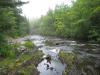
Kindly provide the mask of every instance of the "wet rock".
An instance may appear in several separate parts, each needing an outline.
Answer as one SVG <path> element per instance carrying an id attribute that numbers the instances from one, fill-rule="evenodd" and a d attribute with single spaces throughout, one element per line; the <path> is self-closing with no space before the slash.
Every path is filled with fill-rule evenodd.
<path id="1" fill-rule="evenodd" d="M 51 64 L 51 56 L 50 55 L 47 55 L 47 57 L 45 59 L 48 61 L 46 62 Z"/>
<path id="2" fill-rule="evenodd" d="M 50 66 L 50 70 L 52 71 L 56 68 L 51 67 Z"/>
<path id="3" fill-rule="evenodd" d="M 19 46 L 21 47 L 17 48 L 19 52 L 23 52 L 27 51 L 27 48 L 24 46 Z"/>

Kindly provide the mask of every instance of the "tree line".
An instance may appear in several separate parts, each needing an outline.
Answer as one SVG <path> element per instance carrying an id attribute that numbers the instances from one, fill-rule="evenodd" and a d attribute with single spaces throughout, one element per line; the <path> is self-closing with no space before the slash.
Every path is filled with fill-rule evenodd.
<path id="1" fill-rule="evenodd" d="M 45 35 L 55 36 L 71 39 L 73 39 L 87 41 L 91 41 L 93 43 L 98 42 L 96 43 L 100 43 L 100 0 L 75 0 L 77 1 L 72 1 L 72 5 L 67 5 L 63 3 L 64 4 L 58 5 L 55 7 L 55 10 L 49 9 L 49 10 L 45 16 L 41 16 L 41 18 L 40 19 L 32 20 L 30 23 L 32 27 L 32 33 L 35 33 Z"/>
<path id="2" fill-rule="evenodd" d="M 4 56 L 9 55 L 11 49 L 8 47 L 10 47 L 8 41 L 6 40 L 10 37 L 11 38 L 15 38 L 21 36 L 23 36 L 29 33 L 29 24 L 27 18 L 21 15 L 22 11 L 20 7 L 21 6 L 24 4 L 28 3 L 27 2 L 23 2 L 19 0 L 0 0 L 0 56 Z"/>

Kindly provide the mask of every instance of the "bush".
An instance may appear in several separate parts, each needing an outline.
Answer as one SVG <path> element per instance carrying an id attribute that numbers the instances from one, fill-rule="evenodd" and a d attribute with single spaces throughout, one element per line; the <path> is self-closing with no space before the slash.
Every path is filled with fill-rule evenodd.
<path id="1" fill-rule="evenodd" d="M 9 45 L 5 45 L 0 48 L 0 56 L 3 57 L 12 57 L 12 58 L 16 56 L 15 51 L 12 46 L 13 45 L 7 44 Z"/>

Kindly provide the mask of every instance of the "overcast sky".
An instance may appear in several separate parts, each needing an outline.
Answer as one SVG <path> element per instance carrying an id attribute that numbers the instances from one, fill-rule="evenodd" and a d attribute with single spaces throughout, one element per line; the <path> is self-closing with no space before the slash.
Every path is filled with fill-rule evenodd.
<path id="1" fill-rule="evenodd" d="M 21 0 L 24 1 L 29 1 L 29 3 L 22 6 L 23 13 L 26 17 L 30 19 L 33 18 L 38 18 L 42 15 L 45 15 L 49 9 L 50 7 L 50 9 L 54 9 L 56 5 L 63 3 L 67 4 L 71 4 L 71 0 Z"/>

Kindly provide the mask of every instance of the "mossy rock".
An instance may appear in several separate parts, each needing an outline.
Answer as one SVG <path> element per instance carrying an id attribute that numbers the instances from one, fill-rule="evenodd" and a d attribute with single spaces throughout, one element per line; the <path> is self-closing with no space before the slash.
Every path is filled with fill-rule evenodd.
<path id="1" fill-rule="evenodd" d="M 24 44 L 24 46 L 31 50 L 36 47 L 35 46 L 32 42 L 33 41 L 26 41 Z"/>
<path id="2" fill-rule="evenodd" d="M 59 57 L 62 62 L 66 64 L 66 66 L 67 66 L 65 70 L 64 75 L 67 75 L 71 70 L 76 61 L 77 57 L 75 54 L 71 53 L 69 53 L 61 51 L 59 54 Z"/>
<path id="3" fill-rule="evenodd" d="M 50 45 L 50 46 L 54 45 L 53 41 L 49 40 L 46 40 L 45 43 L 46 45 Z"/>
<path id="4" fill-rule="evenodd" d="M 69 64 L 73 64 L 75 60 L 76 56 L 76 55 L 72 53 L 68 53 L 61 51 L 59 54 L 60 58 L 63 60 L 64 60 L 65 63 Z"/>

